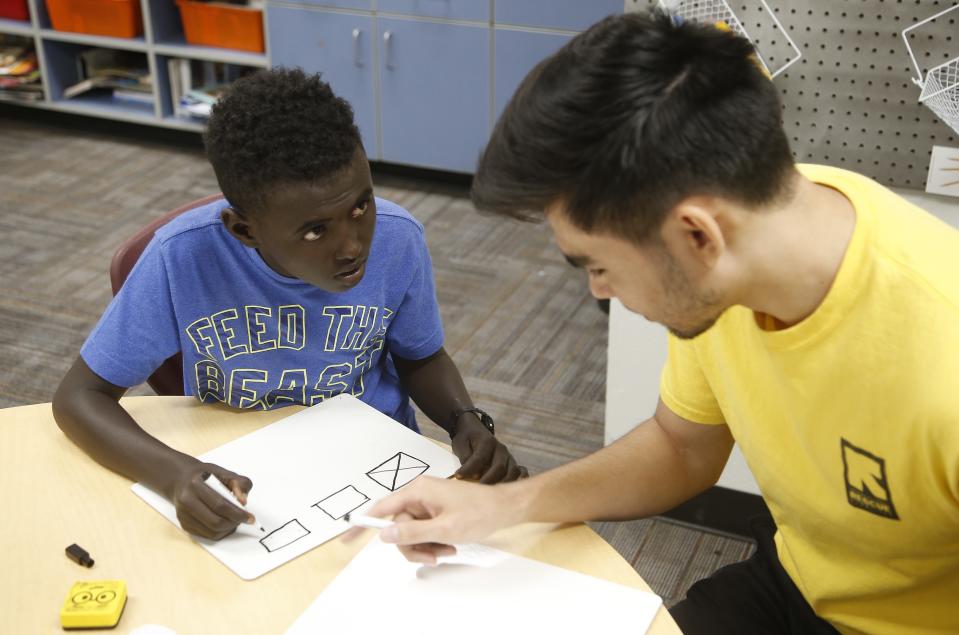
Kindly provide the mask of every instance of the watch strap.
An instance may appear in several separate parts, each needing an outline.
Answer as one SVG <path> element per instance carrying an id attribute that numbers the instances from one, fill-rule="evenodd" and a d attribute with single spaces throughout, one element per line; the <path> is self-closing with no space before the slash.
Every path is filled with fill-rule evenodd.
<path id="1" fill-rule="evenodd" d="M 448 431 L 451 438 L 457 434 L 457 425 L 458 421 L 462 415 L 469 413 L 475 414 L 483 425 L 487 428 L 491 435 L 495 435 L 495 427 L 492 417 L 482 409 L 475 407 L 471 407 L 454 410 L 450 415 Z"/>

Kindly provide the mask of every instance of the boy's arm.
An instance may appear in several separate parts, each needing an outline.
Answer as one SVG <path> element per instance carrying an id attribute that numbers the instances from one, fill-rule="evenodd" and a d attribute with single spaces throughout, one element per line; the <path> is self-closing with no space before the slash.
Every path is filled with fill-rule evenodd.
<path id="1" fill-rule="evenodd" d="M 474 406 L 458 370 L 443 346 L 437 352 L 426 358 L 418 360 L 408 360 L 392 355 L 400 380 L 417 406 L 432 420 L 449 433 L 450 419 L 453 412 Z M 455 476 L 487 483 L 515 480 L 528 475 L 526 468 L 518 465 L 507 449 L 482 423 L 474 413 L 463 413 L 455 423 L 456 435 L 451 437 L 453 451 L 463 464 Z"/>
<path id="2" fill-rule="evenodd" d="M 252 483 L 246 478 L 173 449 L 144 431 L 118 402 L 127 389 L 107 382 L 90 369 L 82 357 L 78 357 L 58 387 L 53 400 L 53 413 L 58 426 L 77 445 L 101 464 L 133 480 L 141 482 L 163 495 L 174 503 L 182 527 L 191 533 L 210 538 L 219 538 L 231 533 L 239 522 L 249 522 L 251 517 L 247 512 L 227 502 L 201 482 L 207 473 L 213 473 L 229 488 L 243 493 L 239 500 L 244 501 Z"/>

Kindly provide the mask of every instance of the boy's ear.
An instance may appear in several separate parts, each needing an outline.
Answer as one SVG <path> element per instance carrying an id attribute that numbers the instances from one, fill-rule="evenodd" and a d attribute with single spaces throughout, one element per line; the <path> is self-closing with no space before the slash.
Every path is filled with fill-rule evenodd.
<path id="1" fill-rule="evenodd" d="M 224 225 L 231 235 L 245 245 L 254 248 L 258 246 L 258 242 L 255 237 L 249 221 L 242 216 L 232 207 L 226 207 L 221 212 L 221 220 Z"/>

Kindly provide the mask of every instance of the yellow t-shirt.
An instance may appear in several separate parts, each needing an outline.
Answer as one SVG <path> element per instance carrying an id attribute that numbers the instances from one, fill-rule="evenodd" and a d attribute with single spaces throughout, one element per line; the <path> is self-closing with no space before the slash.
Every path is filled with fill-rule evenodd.
<path id="1" fill-rule="evenodd" d="M 661 388 L 662 401 L 679 416 L 700 423 L 728 423 L 778 525 L 776 544 L 781 563 L 816 612 L 844 633 L 907 634 L 959 633 L 959 232 L 867 178 L 838 168 L 806 165 L 799 168 L 807 178 L 842 192 L 856 208 L 856 227 L 837 275 L 821 305 L 802 322 L 781 330 L 761 330 L 751 309 L 731 307 L 710 330 L 690 342 L 671 337 Z"/>

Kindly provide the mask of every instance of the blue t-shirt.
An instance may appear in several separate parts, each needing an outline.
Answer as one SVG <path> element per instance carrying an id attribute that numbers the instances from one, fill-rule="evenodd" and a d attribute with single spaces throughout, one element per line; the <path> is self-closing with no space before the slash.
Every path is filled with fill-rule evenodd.
<path id="1" fill-rule="evenodd" d="M 346 391 L 410 428 L 417 429 L 413 410 L 396 374 L 389 353 L 408 359 L 422 359 L 436 352 L 443 345 L 443 332 L 435 295 L 432 268 L 422 225 L 399 206 L 378 198 L 376 226 L 364 277 L 356 286 L 342 293 L 332 293 L 273 271 L 256 252 L 230 235 L 219 218 L 226 201 L 222 199 L 181 215 L 158 230 L 81 349 L 81 357 L 96 374 L 117 386 L 128 387 L 141 383 L 167 358 L 182 351 L 185 393 L 206 402 L 221 402 L 235 408 L 269 409 L 292 404 L 310 405 Z"/>

